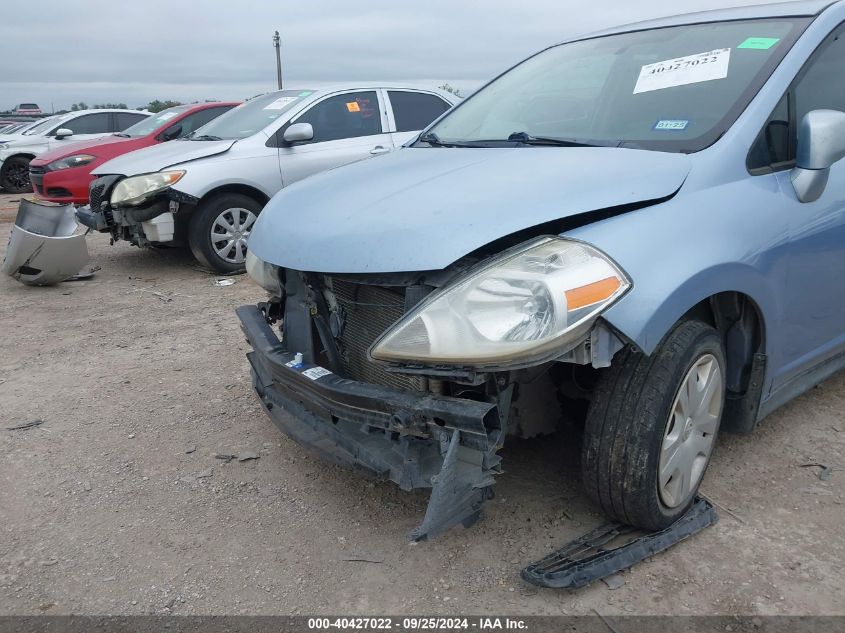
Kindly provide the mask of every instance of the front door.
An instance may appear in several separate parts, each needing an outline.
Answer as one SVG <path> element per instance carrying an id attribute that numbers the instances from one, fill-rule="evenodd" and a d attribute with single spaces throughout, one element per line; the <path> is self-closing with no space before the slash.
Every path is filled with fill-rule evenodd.
<path id="1" fill-rule="evenodd" d="M 279 158 L 284 186 L 319 172 L 388 152 L 392 149 L 392 142 L 386 126 L 385 108 L 381 101 L 377 90 L 348 92 L 329 96 L 318 102 L 294 119 L 290 123 L 310 123 L 314 131 L 314 139 L 279 149 Z"/>
<path id="2" fill-rule="evenodd" d="M 827 187 L 819 199 L 809 203 L 801 203 L 796 197 L 787 170 L 778 173 L 782 195 L 787 199 L 791 228 L 786 288 L 783 294 L 783 361 L 779 375 L 775 376 L 775 388 L 845 350 L 845 161 L 840 161 L 831 168 Z M 790 109 L 792 129 L 798 129 L 806 112 L 819 109 L 831 109 L 845 112 L 845 82 L 842 78 L 842 70 L 845 66 L 845 30 L 841 25 L 820 46 L 799 74 L 790 91 Z"/>

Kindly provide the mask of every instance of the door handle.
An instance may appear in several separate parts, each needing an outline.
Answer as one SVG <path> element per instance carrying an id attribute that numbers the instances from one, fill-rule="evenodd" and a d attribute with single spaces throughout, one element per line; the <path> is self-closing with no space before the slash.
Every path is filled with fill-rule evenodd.
<path id="1" fill-rule="evenodd" d="M 374 147 L 374 148 L 370 150 L 370 154 L 375 155 L 383 154 L 387 153 L 391 151 L 389 148 L 385 148 L 384 146 L 379 145 Z"/>

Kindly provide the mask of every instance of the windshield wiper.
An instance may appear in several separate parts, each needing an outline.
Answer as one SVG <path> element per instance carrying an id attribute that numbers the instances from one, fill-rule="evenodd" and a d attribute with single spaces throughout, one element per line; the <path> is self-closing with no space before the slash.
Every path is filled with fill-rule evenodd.
<path id="1" fill-rule="evenodd" d="M 423 142 L 433 146 L 442 147 L 449 147 L 450 144 L 442 142 L 437 135 L 433 132 L 429 132 L 422 135 L 418 138 L 418 142 Z"/>
<path id="2" fill-rule="evenodd" d="M 417 142 L 423 142 L 436 147 L 464 148 L 477 147 L 477 145 L 467 143 L 448 141 L 443 141 L 433 132 L 429 132 L 422 135 L 417 139 Z"/>
<path id="3" fill-rule="evenodd" d="M 223 140 L 222 138 L 217 136 L 211 135 L 201 135 L 199 136 L 191 136 L 189 140 L 206 141 L 219 141 Z"/>
<path id="4" fill-rule="evenodd" d="M 618 143 L 606 144 L 590 143 L 576 140 L 534 136 L 522 131 L 520 132 L 515 132 L 509 135 L 507 141 L 516 142 L 527 145 L 570 147 L 589 147 L 616 146 Z"/>

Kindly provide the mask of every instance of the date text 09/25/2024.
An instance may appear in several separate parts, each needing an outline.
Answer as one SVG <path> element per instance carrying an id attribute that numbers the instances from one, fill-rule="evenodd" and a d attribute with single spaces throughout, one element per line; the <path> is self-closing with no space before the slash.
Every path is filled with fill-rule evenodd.
<path id="1" fill-rule="evenodd" d="M 383 617 L 368 617 L 308 618 L 308 630 L 397 630 L 401 631 L 424 630 L 468 630 L 487 631 L 506 630 L 523 631 L 527 630 L 527 624 L 524 620 L 517 618 L 480 616 L 471 618 L 463 617 L 405 617 L 401 618 Z"/>

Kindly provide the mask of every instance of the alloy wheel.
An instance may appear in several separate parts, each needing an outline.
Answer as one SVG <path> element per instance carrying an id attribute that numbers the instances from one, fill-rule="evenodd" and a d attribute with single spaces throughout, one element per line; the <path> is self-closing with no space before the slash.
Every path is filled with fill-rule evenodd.
<path id="1" fill-rule="evenodd" d="M 722 411 L 724 381 L 719 362 L 713 354 L 706 354 L 697 359 L 684 378 L 679 389 L 672 407 L 661 447 L 658 476 L 658 487 L 661 500 L 667 508 L 675 508 L 687 501 L 691 492 L 696 489 L 702 477 L 712 451 Z"/>
<path id="2" fill-rule="evenodd" d="M 9 183 L 13 185 L 17 189 L 28 189 L 30 185 L 28 165 L 24 164 L 15 163 L 9 165 L 7 168 L 6 177 Z"/>

